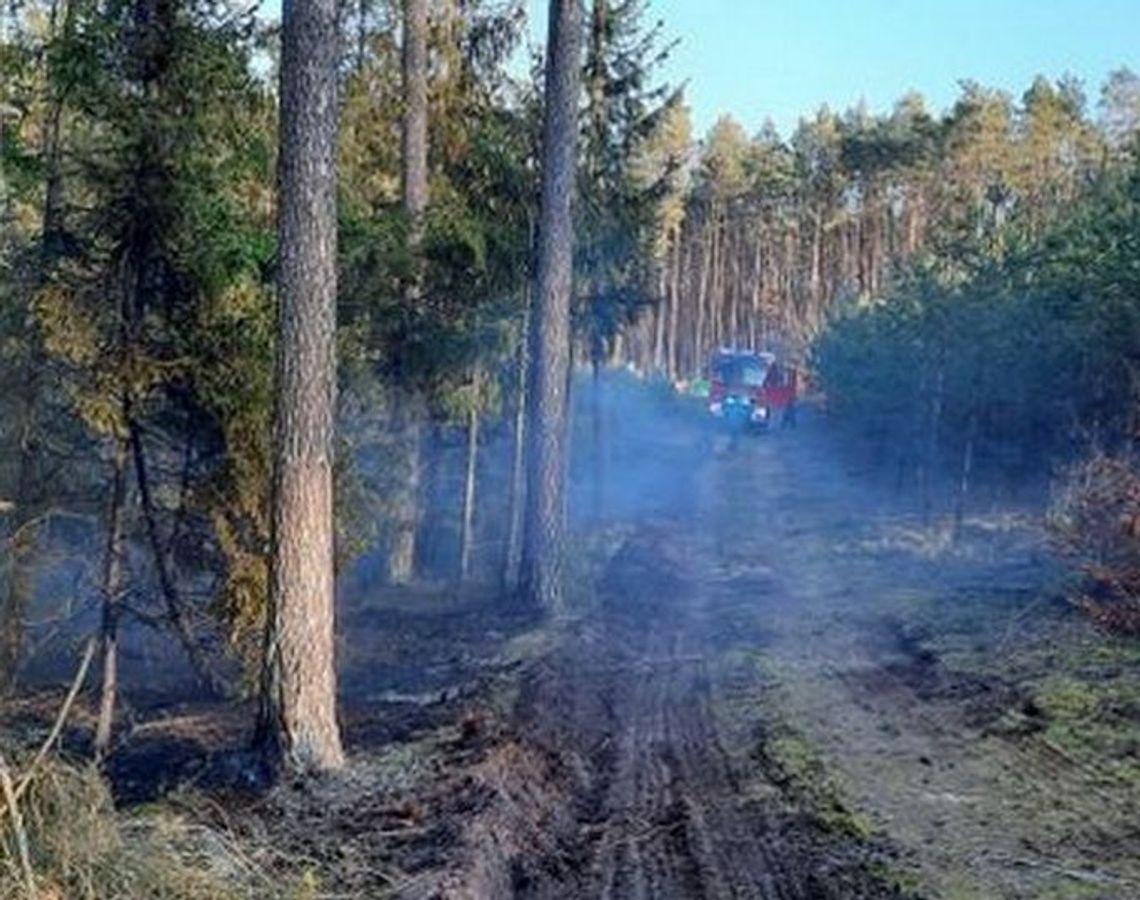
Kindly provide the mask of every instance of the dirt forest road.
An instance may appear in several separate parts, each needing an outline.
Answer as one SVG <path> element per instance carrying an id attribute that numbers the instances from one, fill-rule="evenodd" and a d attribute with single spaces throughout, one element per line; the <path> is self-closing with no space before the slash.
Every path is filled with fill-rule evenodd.
<path id="1" fill-rule="evenodd" d="M 691 449 L 690 479 L 665 508 L 636 518 L 601 579 L 599 612 L 567 624 L 561 646 L 529 672 L 516 712 L 518 732 L 537 757 L 507 806 L 534 804 L 528 838 L 518 823 L 478 828 L 472 856 L 486 858 L 491 846 L 511 860 L 503 875 L 482 874 L 454 895 L 609 898 L 833 898 L 922 896 L 955 898 L 1140 897 L 1140 820 L 1135 787 L 1067 754 L 1043 736 L 1022 682 L 1050 665 L 1048 650 L 1096 638 L 1055 599 L 1039 535 L 1029 523 L 1007 513 L 967 520 L 955 544 L 899 506 L 876 501 L 874 489 L 846 471 L 812 422 L 798 432 L 778 432 L 732 443 L 704 433 Z"/>

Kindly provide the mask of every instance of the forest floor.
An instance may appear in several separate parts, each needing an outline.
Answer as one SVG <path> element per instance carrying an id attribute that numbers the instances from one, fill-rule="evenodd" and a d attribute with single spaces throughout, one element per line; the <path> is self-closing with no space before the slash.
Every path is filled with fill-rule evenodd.
<path id="1" fill-rule="evenodd" d="M 156 807 L 212 829 L 259 878 L 303 883 L 309 897 L 812 898 L 1127 898 L 1140 896 L 1140 646 L 1097 633 L 1065 603 L 1035 513 L 1002 508 L 967 517 L 956 535 L 943 522 L 924 523 L 906 500 L 876 486 L 829 437 L 825 421 L 808 415 L 799 429 L 728 439 L 683 407 L 650 427 L 635 416 L 610 418 L 604 519 L 583 527 L 575 544 L 569 614 L 552 624 L 503 605 L 493 592 L 377 593 L 342 610 L 342 713 L 353 764 L 343 776 L 261 792 L 242 753 L 251 710 L 195 704 L 139 715 L 109 767 L 119 801 L 136 816 Z M 52 703 L 45 693 L 9 707 L 3 724 L 34 729 Z M 71 745 L 83 744 L 79 718 Z"/>

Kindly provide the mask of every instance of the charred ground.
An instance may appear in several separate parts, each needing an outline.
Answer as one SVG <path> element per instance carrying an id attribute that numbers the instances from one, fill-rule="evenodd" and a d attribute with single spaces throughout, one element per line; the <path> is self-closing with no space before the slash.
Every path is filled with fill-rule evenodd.
<path id="1" fill-rule="evenodd" d="M 809 414 L 800 428 L 731 440 L 705 426 L 696 409 L 646 401 L 625 385 L 606 399 L 604 515 L 597 517 L 588 444 L 577 460 L 573 606 L 570 616 L 551 624 L 504 602 L 496 591 L 361 592 L 342 606 L 342 715 L 354 764 L 343 778 L 264 791 L 243 749 L 253 711 L 198 701 L 139 711 L 107 768 L 121 804 L 135 816 L 163 808 L 222 835 L 273 883 L 309 883 L 314 896 L 493 897 L 1130 897 L 1140 890 L 1138 651 L 1094 631 L 1065 603 L 1033 510 L 1001 504 L 957 527 L 924 520 L 908 498 L 880 487 L 831 441 L 825 420 Z M 51 706 L 50 691 L 11 707 L 6 723 L 34 734 Z M 79 717 L 68 742 L 82 751 L 87 724 Z"/>

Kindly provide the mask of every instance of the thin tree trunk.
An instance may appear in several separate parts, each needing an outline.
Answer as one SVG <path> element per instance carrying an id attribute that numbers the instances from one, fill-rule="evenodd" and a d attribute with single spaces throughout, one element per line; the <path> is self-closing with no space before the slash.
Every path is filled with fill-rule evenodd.
<path id="1" fill-rule="evenodd" d="M 813 332 L 818 331 L 822 324 L 823 292 L 822 282 L 823 220 L 822 212 L 816 208 L 814 212 L 811 251 L 811 268 L 810 285 L 811 305 L 810 326 Z"/>
<path id="2" fill-rule="evenodd" d="M 565 492 L 570 362 L 570 303 L 574 234 L 570 207 L 575 178 L 582 13 L 580 0 L 551 0 L 545 87 L 545 110 L 542 149 L 542 180 L 538 258 L 538 288 L 531 329 L 532 364 L 529 397 L 529 447 L 523 579 L 525 594 L 554 614 L 562 611 L 563 594 L 562 571 L 566 511 Z"/>
<path id="3" fill-rule="evenodd" d="M 423 425 L 417 398 L 398 394 L 395 401 L 398 406 L 394 415 L 395 426 L 400 442 L 400 453 L 404 461 L 404 467 L 392 501 L 394 521 L 394 529 L 388 563 L 388 577 L 391 584 L 403 585 L 414 579 L 418 537 L 421 519 L 421 500 L 423 476 Z"/>
<path id="4" fill-rule="evenodd" d="M 45 189 L 41 247 L 44 260 L 56 251 L 60 232 L 62 211 L 61 128 L 63 109 L 72 86 L 70 81 L 65 81 L 52 92 L 46 130 L 44 147 L 46 184 Z M 62 32 L 62 42 L 66 51 L 74 31 L 75 14 L 74 3 L 69 0 L 62 0 L 64 6 Z M 51 18 L 51 37 L 55 38 L 55 25 L 59 12 L 53 3 Z"/>
<path id="5" fill-rule="evenodd" d="M 606 49 L 608 10 L 609 0 L 592 0 L 589 47 L 587 64 L 591 138 L 593 145 L 589 150 L 591 177 L 596 178 L 601 174 L 602 154 L 606 143 L 608 114 L 606 93 L 607 71 L 605 55 Z"/>
<path id="6" fill-rule="evenodd" d="M 699 278 L 693 353 L 695 362 L 699 365 L 700 358 L 705 348 L 705 324 L 707 319 L 706 306 L 708 295 L 709 274 L 711 269 L 711 259 L 712 243 L 711 224 L 706 222 L 704 228 L 705 234 L 702 243 L 700 280 Z"/>
<path id="7" fill-rule="evenodd" d="M 762 267 L 763 263 L 761 241 L 758 234 L 754 243 L 753 260 L 753 273 L 751 302 L 750 339 L 752 347 L 756 348 L 758 344 L 762 313 Z"/>
<path id="8" fill-rule="evenodd" d="M 221 695 L 225 693 L 225 685 L 214 673 L 204 652 L 197 640 L 187 616 L 169 567 L 167 552 L 161 537 L 154 507 L 140 426 L 133 418 L 128 421 L 129 443 L 133 459 L 142 515 L 168 619 L 184 649 L 201 686 L 215 694 Z"/>
<path id="9" fill-rule="evenodd" d="M 669 293 L 669 310 L 666 364 L 667 376 L 671 382 L 676 382 L 678 369 L 678 350 L 677 346 L 680 312 L 680 283 L 682 271 L 682 231 L 680 226 L 676 226 L 674 232 L 674 251 Z"/>
<path id="10" fill-rule="evenodd" d="M 469 578 L 473 553 L 479 444 L 480 420 L 477 403 L 473 402 L 468 412 L 466 458 L 466 464 L 461 523 L 460 572 L 460 581 L 465 581 Z M 476 374 L 476 394 L 480 393 L 480 377 Z"/>
<path id="11" fill-rule="evenodd" d="M 591 439 L 594 470 L 592 497 L 594 519 L 601 519 L 604 509 L 605 479 L 606 478 L 604 450 L 603 392 L 601 374 L 601 361 L 596 355 L 592 362 L 592 394 Z"/>
<path id="12" fill-rule="evenodd" d="M 668 299 L 669 293 L 668 278 L 672 267 L 671 262 L 672 244 L 667 243 L 665 256 L 660 262 L 657 273 L 657 295 L 654 310 L 653 321 L 651 361 L 651 368 L 658 378 L 664 372 L 665 329 L 669 304 Z"/>
<path id="13" fill-rule="evenodd" d="M 933 509 L 933 479 L 937 464 L 939 436 L 943 407 L 945 380 L 943 364 L 939 361 L 935 375 L 935 382 L 932 397 L 926 437 L 926 444 L 922 467 L 920 471 L 920 491 L 924 524 L 929 524 Z"/>
<path id="14" fill-rule="evenodd" d="M 528 288 L 521 328 L 520 340 L 516 364 L 517 372 L 515 417 L 513 433 L 511 472 L 508 509 L 508 529 L 503 576 L 504 586 L 509 590 L 517 589 L 519 583 L 522 548 L 522 533 L 524 498 L 526 487 L 526 404 L 528 373 L 528 357 L 527 340 L 529 332 L 530 308 L 530 293 Z"/>
<path id="15" fill-rule="evenodd" d="M 618 331 L 613 335 L 607 355 L 607 364 L 615 368 L 623 365 L 627 358 L 627 348 L 626 333 L 622 331 Z"/>
<path id="16" fill-rule="evenodd" d="M 110 748 L 118 690 L 118 629 L 123 593 L 123 526 L 126 486 L 127 442 L 120 439 L 116 444 L 112 473 L 111 493 L 108 508 L 101 591 L 102 595 L 102 617 L 100 635 L 102 670 L 98 715 L 94 734 L 93 749 L 96 762 L 102 762 Z"/>
<path id="17" fill-rule="evenodd" d="M 714 219 L 711 244 L 711 267 L 709 299 L 709 304 L 711 323 L 711 346 L 718 346 L 723 343 L 722 322 L 723 291 L 722 268 L 722 243 L 721 224 L 719 215 Z"/>
<path id="18" fill-rule="evenodd" d="M 337 0 L 293 0 L 284 7 L 280 97 L 278 327 L 273 485 L 271 507 L 271 566 L 265 666 L 258 734 L 259 743 L 271 763 L 299 773 L 341 767 L 344 758 L 337 721 L 334 628 L 334 551 L 333 470 L 336 375 L 336 254 Z"/>
<path id="19" fill-rule="evenodd" d="M 954 523 L 954 535 L 956 539 L 960 533 L 964 519 L 965 508 L 971 485 L 975 447 L 979 425 L 978 413 L 975 409 L 970 414 L 965 444 L 963 450 L 955 510 Z"/>
<path id="20" fill-rule="evenodd" d="M 726 255 L 725 267 L 727 319 L 727 337 L 729 345 L 737 348 L 740 344 L 739 333 L 738 311 L 739 283 L 739 248 L 734 229 L 729 229 L 726 236 Z"/>
<path id="21" fill-rule="evenodd" d="M 357 0 L 356 42 L 354 67 L 357 73 L 363 71 L 366 57 L 368 16 L 371 5 L 370 0 Z"/>
<path id="22" fill-rule="evenodd" d="M 402 126 L 402 201 L 408 224 L 408 250 L 411 261 L 411 274 L 404 288 L 404 302 L 411 310 L 422 301 L 424 272 L 421 252 L 428 199 L 428 75 L 427 37 L 428 31 L 427 0 L 404 0 L 402 67 L 404 110 Z M 406 472 L 393 503 L 396 509 L 396 525 L 389 558 L 389 580 L 396 585 L 412 581 L 415 573 L 416 547 L 419 528 L 423 444 L 418 402 L 408 403 L 395 417 L 401 441 L 401 452 L 407 456 Z"/>

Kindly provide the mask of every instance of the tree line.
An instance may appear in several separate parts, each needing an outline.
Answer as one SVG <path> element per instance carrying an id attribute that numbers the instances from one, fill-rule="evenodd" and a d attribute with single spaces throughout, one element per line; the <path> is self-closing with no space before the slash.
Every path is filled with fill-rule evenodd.
<path id="1" fill-rule="evenodd" d="M 973 82 L 963 82 L 957 100 L 945 114 L 929 109 L 919 94 L 904 95 L 887 114 L 874 114 L 861 104 L 841 113 L 825 107 L 802 119 L 787 140 L 768 122 L 752 135 L 732 117 L 722 117 L 694 148 L 684 107 L 675 108 L 644 152 L 687 154 L 687 166 L 668 191 L 659 212 L 656 249 L 657 305 L 627 336 L 624 357 L 643 369 L 686 379 L 701 367 L 709 346 L 779 343 L 802 359 L 839 309 L 888 297 L 900 277 L 924 256 L 949 259 L 978 250 L 988 237 L 1016 228 L 1026 237 L 1042 236 L 1058 216 L 1127 163 L 1140 112 L 1140 79 L 1124 67 L 1112 73 L 1092 103 L 1081 81 L 1068 76 L 1054 82 L 1039 76 L 1020 97 Z"/>

